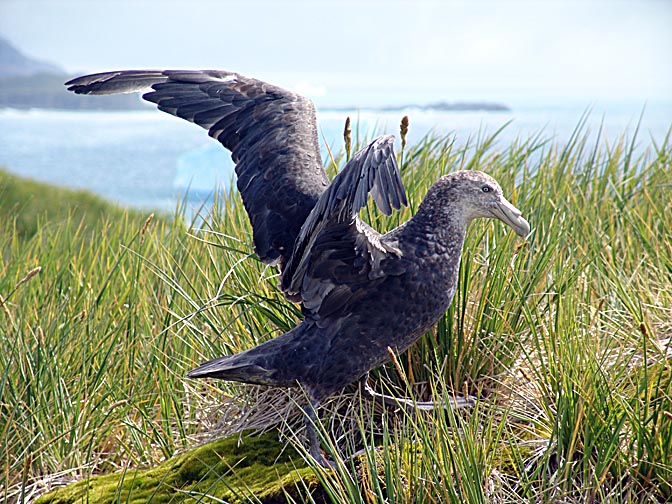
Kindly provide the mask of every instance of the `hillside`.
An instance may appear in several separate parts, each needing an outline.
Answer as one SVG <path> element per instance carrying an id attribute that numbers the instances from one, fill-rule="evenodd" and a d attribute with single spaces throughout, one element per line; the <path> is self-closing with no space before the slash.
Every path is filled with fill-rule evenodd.
<path id="1" fill-rule="evenodd" d="M 142 103 L 136 95 L 120 95 L 97 97 L 86 97 L 76 96 L 66 91 L 64 82 L 74 77 L 55 64 L 35 59 L 24 54 L 9 42 L 0 37 L 0 108 L 15 108 L 19 109 L 40 108 L 67 109 L 120 110 L 137 109 L 143 107 Z"/>
<path id="2" fill-rule="evenodd" d="M 127 210 L 106 201 L 102 198 L 88 191 L 63 188 L 13 175 L 0 168 L 0 214 L 7 230 L 11 230 L 18 240 L 22 241 L 31 239 L 46 222 L 57 226 L 69 220 L 81 224 L 84 229 L 92 229 L 99 225 L 102 219 L 123 219 L 129 215 L 137 219 L 146 218 L 146 214 L 139 211 Z"/>
<path id="3" fill-rule="evenodd" d="M 66 72 L 55 64 L 31 58 L 21 52 L 5 39 L 0 38 L 0 80 L 8 77 L 27 76 L 44 73 L 55 74 L 63 74 Z"/>
<path id="4" fill-rule="evenodd" d="M 86 110 L 125 110 L 140 109 L 146 107 L 136 94 L 130 94 L 103 96 L 82 96 L 67 92 L 63 83 L 73 77 L 63 74 L 45 74 L 25 76 L 15 76 L 0 80 L 0 108 L 28 109 L 33 108 Z"/>

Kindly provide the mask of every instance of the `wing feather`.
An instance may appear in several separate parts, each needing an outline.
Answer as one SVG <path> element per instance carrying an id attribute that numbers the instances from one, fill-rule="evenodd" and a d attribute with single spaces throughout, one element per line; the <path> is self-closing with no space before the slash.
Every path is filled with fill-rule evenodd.
<path id="1" fill-rule="evenodd" d="M 276 86 L 232 72 L 208 70 L 140 70 L 108 72 L 80 77 L 66 83 L 70 91 L 81 94 L 108 94 L 146 91 L 142 98 L 156 104 L 160 110 L 194 123 L 206 129 L 210 135 L 231 151 L 238 177 L 238 186 L 252 225 L 256 252 L 264 262 L 286 264 L 290 257 L 297 237 L 304 222 L 329 183 L 322 165 L 319 149 L 314 106 L 310 100 Z"/>
<path id="2" fill-rule="evenodd" d="M 367 147 L 357 153 L 334 179 L 329 187 L 321 196 L 300 232 L 290 261 L 283 272 L 282 287 L 289 299 L 301 301 L 304 315 L 320 324 L 325 318 L 346 313 L 349 305 L 366 294 L 367 289 L 373 286 L 372 280 L 384 278 L 379 265 L 390 254 L 397 254 L 398 250 L 381 240 L 381 235 L 359 219 L 358 214 L 361 208 L 365 206 L 370 192 L 375 194 L 376 203 L 382 212 L 388 214 L 408 203 L 398 170 L 393 151 L 394 136 L 384 136 L 375 140 Z"/>

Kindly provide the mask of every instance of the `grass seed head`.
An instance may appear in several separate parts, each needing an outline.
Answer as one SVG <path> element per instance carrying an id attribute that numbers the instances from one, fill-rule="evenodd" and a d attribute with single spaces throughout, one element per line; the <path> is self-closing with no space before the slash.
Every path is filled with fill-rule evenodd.
<path id="1" fill-rule="evenodd" d="M 344 138 L 346 153 L 346 159 L 349 160 L 351 152 L 351 121 L 349 116 L 346 118 L 344 130 Z"/>
<path id="2" fill-rule="evenodd" d="M 15 289 L 17 289 L 24 284 L 28 282 L 43 269 L 40 265 L 27 273 L 25 277 L 24 277 L 16 284 Z"/>
<path id="3" fill-rule="evenodd" d="M 404 149 L 406 145 L 406 136 L 408 132 L 409 124 L 409 119 L 407 115 L 405 115 L 402 119 L 400 125 L 400 132 L 402 144 L 402 149 Z"/>

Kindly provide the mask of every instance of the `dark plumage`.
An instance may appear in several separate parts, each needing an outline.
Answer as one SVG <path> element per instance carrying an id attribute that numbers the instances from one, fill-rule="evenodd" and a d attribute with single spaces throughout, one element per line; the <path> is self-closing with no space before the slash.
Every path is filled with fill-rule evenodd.
<path id="1" fill-rule="evenodd" d="M 431 187 L 413 219 L 382 236 L 357 217 L 370 193 L 379 208 L 387 214 L 407 203 L 392 148 L 393 136 L 382 136 L 357 153 L 329 185 L 318 150 L 314 107 L 309 100 L 277 87 L 227 71 L 123 71 L 80 77 L 67 83 L 75 93 L 105 94 L 151 89 L 142 97 L 157 104 L 160 109 L 204 127 L 232 153 L 238 176 L 238 186 L 253 226 L 255 249 L 263 262 L 279 264 L 282 274 L 281 287 L 289 299 L 300 302 L 305 320 L 288 332 L 247 351 L 209 361 L 188 373 L 191 378 L 205 377 L 282 387 L 303 386 L 311 401 L 306 410 L 312 457 L 325 464 L 311 419 L 315 419 L 315 407 L 327 397 L 360 378 L 365 380 L 369 371 L 389 360 L 388 348 L 401 353 L 443 316 L 453 298 L 467 224 L 477 217 L 495 217 L 509 225 L 522 237 L 531 229 L 518 210 L 505 199 L 497 181 L 480 171 L 462 171 L 443 176 Z"/>
<path id="2" fill-rule="evenodd" d="M 147 91 L 142 98 L 156 104 L 160 110 L 194 123 L 208 130 L 209 135 L 217 140 L 232 153 L 232 159 L 236 163 L 237 183 L 252 224 L 256 251 L 262 261 L 271 264 L 287 262 L 291 254 L 295 239 L 304 221 L 329 183 L 323 168 L 319 149 L 314 106 L 310 100 L 275 86 L 231 72 L 223 71 L 164 71 L 142 70 L 110 72 L 79 77 L 66 83 L 69 90 L 79 94 L 109 94 Z"/>

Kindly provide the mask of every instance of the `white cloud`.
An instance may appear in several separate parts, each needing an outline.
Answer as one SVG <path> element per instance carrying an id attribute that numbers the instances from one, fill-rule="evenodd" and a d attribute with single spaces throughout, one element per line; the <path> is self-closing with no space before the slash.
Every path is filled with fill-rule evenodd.
<path id="1" fill-rule="evenodd" d="M 327 95 L 327 86 L 320 84 L 315 84 L 305 81 L 301 81 L 289 87 L 291 90 L 296 93 L 310 98 L 323 97 Z"/>

